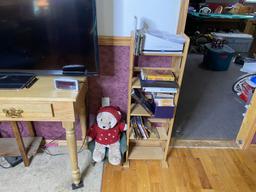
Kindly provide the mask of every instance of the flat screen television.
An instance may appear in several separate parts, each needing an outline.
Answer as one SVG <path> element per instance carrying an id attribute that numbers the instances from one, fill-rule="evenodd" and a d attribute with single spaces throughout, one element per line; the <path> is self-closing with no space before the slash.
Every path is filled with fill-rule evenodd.
<path id="1" fill-rule="evenodd" d="M 96 12 L 96 5 L 95 0 L 0 0 L 0 72 L 30 72 L 39 75 L 51 74 L 56 75 L 62 75 L 64 73 L 70 75 L 97 75 L 99 70 L 97 31 Z"/>

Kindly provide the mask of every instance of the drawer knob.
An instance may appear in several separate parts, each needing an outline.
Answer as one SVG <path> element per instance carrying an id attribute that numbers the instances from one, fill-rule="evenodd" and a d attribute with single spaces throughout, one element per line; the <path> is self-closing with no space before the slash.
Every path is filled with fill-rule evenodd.
<path id="1" fill-rule="evenodd" d="M 22 117 L 22 113 L 25 112 L 23 110 L 19 109 L 18 110 L 14 108 L 9 108 L 11 109 L 3 109 L 4 114 L 5 112 L 6 117 L 15 118 L 21 118 Z"/>

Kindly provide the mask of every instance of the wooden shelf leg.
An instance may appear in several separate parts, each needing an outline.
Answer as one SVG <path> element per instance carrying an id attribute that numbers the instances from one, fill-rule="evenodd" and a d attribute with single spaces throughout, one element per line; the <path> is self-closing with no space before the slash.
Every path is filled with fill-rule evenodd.
<path id="1" fill-rule="evenodd" d="M 168 162 L 166 160 L 162 160 L 161 163 L 161 167 L 164 168 L 168 168 Z"/>
<path id="2" fill-rule="evenodd" d="M 77 147 L 76 139 L 75 134 L 75 130 L 74 123 L 72 122 L 62 122 L 62 126 L 65 128 L 66 132 L 66 138 L 69 152 L 71 163 L 72 172 L 72 176 L 74 184 L 72 185 L 72 189 L 73 187 L 78 188 L 83 186 L 81 180 L 81 176 L 80 171 L 78 165 Z"/>
<path id="3" fill-rule="evenodd" d="M 129 160 L 126 160 L 126 162 L 124 162 L 123 167 L 125 168 L 129 168 L 130 165 Z"/>
<path id="4" fill-rule="evenodd" d="M 17 123 L 17 122 L 12 121 L 11 123 L 12 129 L 16 139 L 16 141 L 18 145 L 19 150 L 21 154 L 25 167 L 28 167 L 30 163 L 29 159 L 27 155 L 23 140 L 19 129 Z"/>

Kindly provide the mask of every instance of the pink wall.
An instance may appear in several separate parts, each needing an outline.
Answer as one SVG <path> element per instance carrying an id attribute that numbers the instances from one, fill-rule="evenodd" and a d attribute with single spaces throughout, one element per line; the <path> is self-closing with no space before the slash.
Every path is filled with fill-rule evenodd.
<path id="1" fill-rule="evenodd" d="M 110 97 L 111 105 L 119 106 L 124 113 L 124 117 L 127 110 L 128 89 L 129 61 L 129 47 L 121 46 L 100 46 L 100 76 L 87 78 L 90 80 L 89 81 L 88 104 L 89 112 L 91 116 L 95 115 L 97 111 L 101 104 L 101 96 Z M 47 139 L 64 139 L 65 137 L 64 130 L 59 122 L 35 122 L 34 125 L 38 136 L 42 136 Z M 154 66 L 158 65 L 165 66 L 170 66 L 170 58 L 164 57 L 150 57 L 141 57 L 139 62 L 141 66 L 147 65 L 148 66 Z M 13 137 L 10 125 L 6 122 L 0 124 L 0 133 L 2 137 Z M 27 133 L 24 123 L 19 123 L 22 134 L 26 137 Z M 76 128 L 78 139 L 81 134 L 80 133 L 79 123 L 77 120 L 76 124 L 77 130 Z M 90 118 L 92 123 L 95 118 Z"/>
<path id="2" fill-rule="evenodd" d="M 115 105 L 120 107 L 123 112 L 126 112 L 127 108 L 128 79 L 129 67 L 129 47 L 119 46 L 102 46 L 100 49 L 100 76 L 96 77 L 89 78 L 89 99 L 88 97 L 89 111 L 95 114 L 97 110 L 101 104 L 101 98 L 102 96 L 106 97 L 110 97 L 111 105 Z"/>

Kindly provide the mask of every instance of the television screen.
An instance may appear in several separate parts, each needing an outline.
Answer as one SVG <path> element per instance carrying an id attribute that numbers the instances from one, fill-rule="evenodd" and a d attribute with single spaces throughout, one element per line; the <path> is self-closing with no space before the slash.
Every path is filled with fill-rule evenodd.
<path id="1" fill-rule="evenodd" d="M 68 67 L 65 69 L 88 75 L 98 73 L 99 66 L 98 55 L 97 30 L 96 15 L 96 5 L 95 0 L 0 0 L 0 71 L 21 71 L 52 74 L 62 74 L 63 67 Z M 76 68 L 67 68 L 71 65 L 79 66 Z"/>

